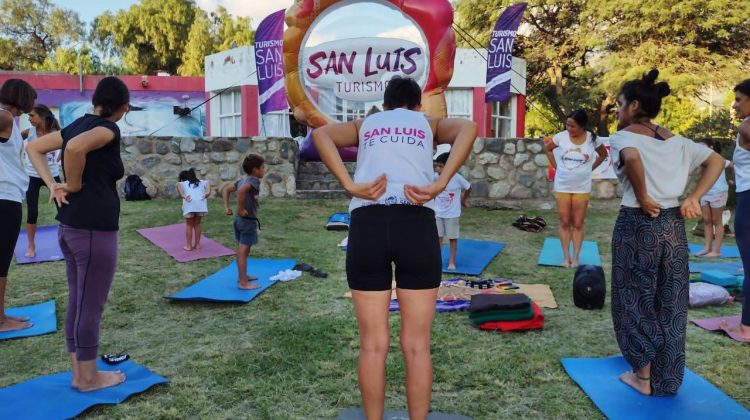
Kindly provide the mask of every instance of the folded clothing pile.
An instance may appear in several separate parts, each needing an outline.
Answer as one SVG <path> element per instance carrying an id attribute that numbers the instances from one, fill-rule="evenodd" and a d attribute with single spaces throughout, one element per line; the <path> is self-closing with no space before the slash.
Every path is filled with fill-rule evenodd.
<path id="1" fill-rule="evenodd" d="M 469 318 L 474 325 L 483 330 L 495 330 L 508 331 L 542 329 L 544 325 L 544 319 L 541 309 L 527 295 L 519 293 L 515 294 L 494 294 L 485 293 L 472 295 L 469 310 Z"/>

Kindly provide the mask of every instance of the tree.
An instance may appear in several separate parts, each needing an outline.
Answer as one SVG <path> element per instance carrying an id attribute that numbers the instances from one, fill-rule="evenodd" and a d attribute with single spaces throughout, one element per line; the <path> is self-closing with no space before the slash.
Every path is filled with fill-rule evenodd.
<path id="1" fill-rule="evenodd" d="M 228 50 L 234 46 L 252 45 L 254 38 L 254 33 L 251 27 L 251 22 L 250 18 L 244 17 L 239 17 L 233 18 L 223 6 L 219 6 L 216 11 L 211 14 L 214 25 L 213 32 L 215 37 L 216 47 L 216 51 Z"/>
<path id="2" fill-rule="evenodd" d="M 42 68 L 49 55 L 61 47 L 69 47 L 73 44 L 82 40 L 85 34 L 84 27 L 76 12 L 54 6 L 50 0 L 3 0 L 0 4 L 0 69 L 7 70 L 30 70 Z"/>
<path id="3" fill-rule="evenodd" d="M 95 74 L 100 73 L 101 67 L 99 59 L 90 49 L 83 47 L 78 50 L 62 47 L 58 47 L 54 52 L 48 55 L 43 63 L 35 68 L 39 70 L 63 72 L 69 74 L 77 74 L 81 72 L 84 74 Z"/>
<path id="4" fill-rule="evenodd" d="M 185 76 L 195 76 L 202 75 L 204 71 L 204 57 L 214 51 L 214 44 L 210 30 L 211 23 L 204 13 L 199 13 L 196 17 L 190 29 L 182 63 L 178 69 L 179 74 Z"/>

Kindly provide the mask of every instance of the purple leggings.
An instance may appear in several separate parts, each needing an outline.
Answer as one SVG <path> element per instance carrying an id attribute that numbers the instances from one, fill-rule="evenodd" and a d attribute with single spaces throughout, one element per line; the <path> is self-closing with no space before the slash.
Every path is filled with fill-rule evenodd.
<path id="1" fill-rule="evenodd" d="M 96 231 L 72 228 L 61 224 L 59 228 L 59 243 L 65 259 L 69 290 L 68 307 L 65 322 L 65 331 L 67 351 L 76 354 L 76 359 L 80 361 L 94 360 L 98 354 L 100 322 L 109 291 L 116 270 L 118 231 Z"/>

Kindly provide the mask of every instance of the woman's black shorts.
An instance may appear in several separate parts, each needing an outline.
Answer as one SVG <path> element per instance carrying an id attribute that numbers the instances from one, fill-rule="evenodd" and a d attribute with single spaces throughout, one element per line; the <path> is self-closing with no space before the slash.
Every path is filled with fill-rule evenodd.
<path id="1" fill-rule="evenodd" d="M 409 205 L 372 205 L 358 208 L 352 211 L 347 249 L 346 270 L 349 287 L 354 290 L 367 291 L 381 291 L 390 290 L 393 277 L 393 266 L 395 266 L 395 278 L 398 288 L 419 290 L 438 288 L 441 280 L 441 256 L 434 211 L 425 207 Z"/>

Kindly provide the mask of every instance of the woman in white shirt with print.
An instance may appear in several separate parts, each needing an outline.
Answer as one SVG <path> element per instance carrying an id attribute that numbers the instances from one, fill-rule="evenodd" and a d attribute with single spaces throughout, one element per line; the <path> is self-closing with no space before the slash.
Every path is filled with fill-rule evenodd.
<path id="1" fill-rule="evenodd" d="M 588 120 L 587 114 L 582 110 L 576 110 L 566 118 L 566 130 L 555 135 L 545 149 L 549 160 L 555 169 L 554 189 L 560 221 L 560 238 L 564 259 L 563 266 L 576 268 L 579 264 L 579 256 L 584 237 L 584 222 L 590 196 L 592 181 L 592 173 L 608 156 L 607 149 L 594 133 L 586 129 Z M 570 257 L 571 238 L 574 256 Z"/>

